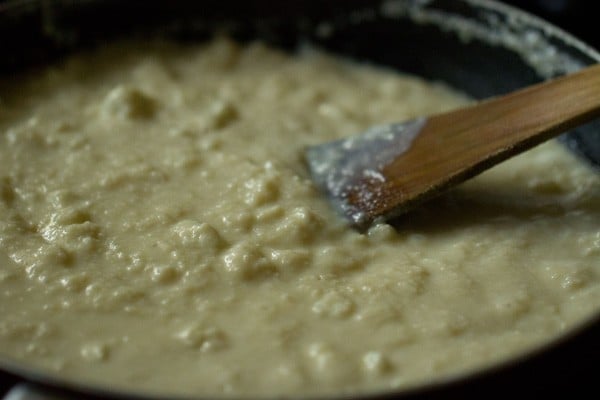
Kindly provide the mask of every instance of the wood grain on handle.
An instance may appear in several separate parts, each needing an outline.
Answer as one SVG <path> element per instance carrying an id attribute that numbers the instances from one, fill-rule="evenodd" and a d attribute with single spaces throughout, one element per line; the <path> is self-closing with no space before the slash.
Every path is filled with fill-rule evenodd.
<path id="1" fill-rule="evenodd" d="M 600 116 L 600 63 L 575 73 L 549 81 L 500 97 L 485 101 L 470 107 L 430 117 L 408 151 L 402 154 L 383 168 L 384 182 L 372 188 L 378 195 L 378 200 L 367 204 L 362 200 L 363 196 L 350 194 L 349 201 L 365 211 L 370 218 L 400 213 L 416 203 L 431 197 L 443 189 L 467 179 L 516 154 L 528 149 L 572 128 Z"/>

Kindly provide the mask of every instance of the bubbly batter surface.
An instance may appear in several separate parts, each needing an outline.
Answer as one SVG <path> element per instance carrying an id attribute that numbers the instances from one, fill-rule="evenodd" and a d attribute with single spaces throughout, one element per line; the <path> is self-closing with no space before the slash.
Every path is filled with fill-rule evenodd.
<path id="1" fill-rule="evenodd" d="M 347 227 L 312 185 L 302 158 L 305 146 L 359 133 L 371 125 L 405 119 L 460 106 L 468 100 L 440 86 L 389 71 L 351 64 L 313 51 L 293 57 L 257 44 L 242 47 L 221 38 L 202 46 L 124 44 L 72 58 L 62 64 L 0 86 L 0 354 L 71 379 L 136 391 L 194 395 L 256 396 L 342 394 L 402 388 L 487 365 L 539 345 L 564 332 L 600 310 L 600 179 L 552 141 L 492 170 L 397 221 L 374 226 L 364 235 Z"/>

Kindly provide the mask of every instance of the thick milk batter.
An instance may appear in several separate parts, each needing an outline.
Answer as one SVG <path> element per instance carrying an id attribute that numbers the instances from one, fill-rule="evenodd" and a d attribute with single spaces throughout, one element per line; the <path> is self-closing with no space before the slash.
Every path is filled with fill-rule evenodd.
<path id="1" fill-rule="evenodd" d="M 481 367 L 541 344 L 573 327 L 600 309 L 600 179 L 553 141 L 490 171 L 390 225 L 376 225 L 364 235 L 347 227 L 312 185 L 302 159 L 305 146 L 360 132 L 374 123 L 390 122 L 461 106 L 467 99 L 442 87 L 392 72 L 350 64 L 318 53 L 290 56 L 256 44 L 243 48 L 222 39 L 203 46 L 125 44 L 74 58 L 18 81 L 0 83 L 0 354 L 68 378 L 119 388 L 160 393 L 234 396 L 371 392 L 399 388 Z"/>

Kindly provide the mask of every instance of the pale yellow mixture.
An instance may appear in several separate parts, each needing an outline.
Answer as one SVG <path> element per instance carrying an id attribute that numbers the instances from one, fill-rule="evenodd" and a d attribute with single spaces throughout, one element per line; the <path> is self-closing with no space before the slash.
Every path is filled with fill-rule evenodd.
<path id="1" fill-rule="evenodd" d="M 203 46 L 124 44 L 73 58 L 64 63 L 0 86 L 0 355 L 71 379 L 136 391 L 194 395 L 259 396 L 336 394 L 378 391 L 401 388 L 479 368 L 549 341 L 600 310 L 600 178 L 556 143 L 549 143 L 496 168 L 394 223 L 374 226 L 365 234 L 349 229 L 312 185 L 302 158 L 305 146 L 356 133 L 375 123 L 390 122 L 464 105 L 467 99 L 440 86 L 388 71 L 356 65 L 313 52 L 292 57 L 256 43 L 242 48 L 222 38 Z"/>

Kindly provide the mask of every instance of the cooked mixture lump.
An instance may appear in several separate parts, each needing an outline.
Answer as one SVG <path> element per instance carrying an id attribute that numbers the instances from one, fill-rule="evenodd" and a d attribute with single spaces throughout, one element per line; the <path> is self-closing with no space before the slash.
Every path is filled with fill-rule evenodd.
<path id="1" fill-rule="evenodd" d="M 438 84 L 388 70 L 349 62 L 314 50 L 292 55 L 255 43 L 242 46 L 222 38 L 200 45 L 124 43 L 75 56 L 51 67 L 0 83 L 0 357 L 71 380 L 126 390 L 172 395 L 247 397 L 339 395 L 402 389 L 485 367 L 544 344 L 578 325 L 600 311 L 600 177 L 554 141 L 545 144 L 487 172 L 402 218 L 360 232 L 350 228 L 312 184 L 302 155 L 307 146 L 355 134 L 372 125 L 397 121 L 459 107 L 470 101 L 467 97 Z"/>

